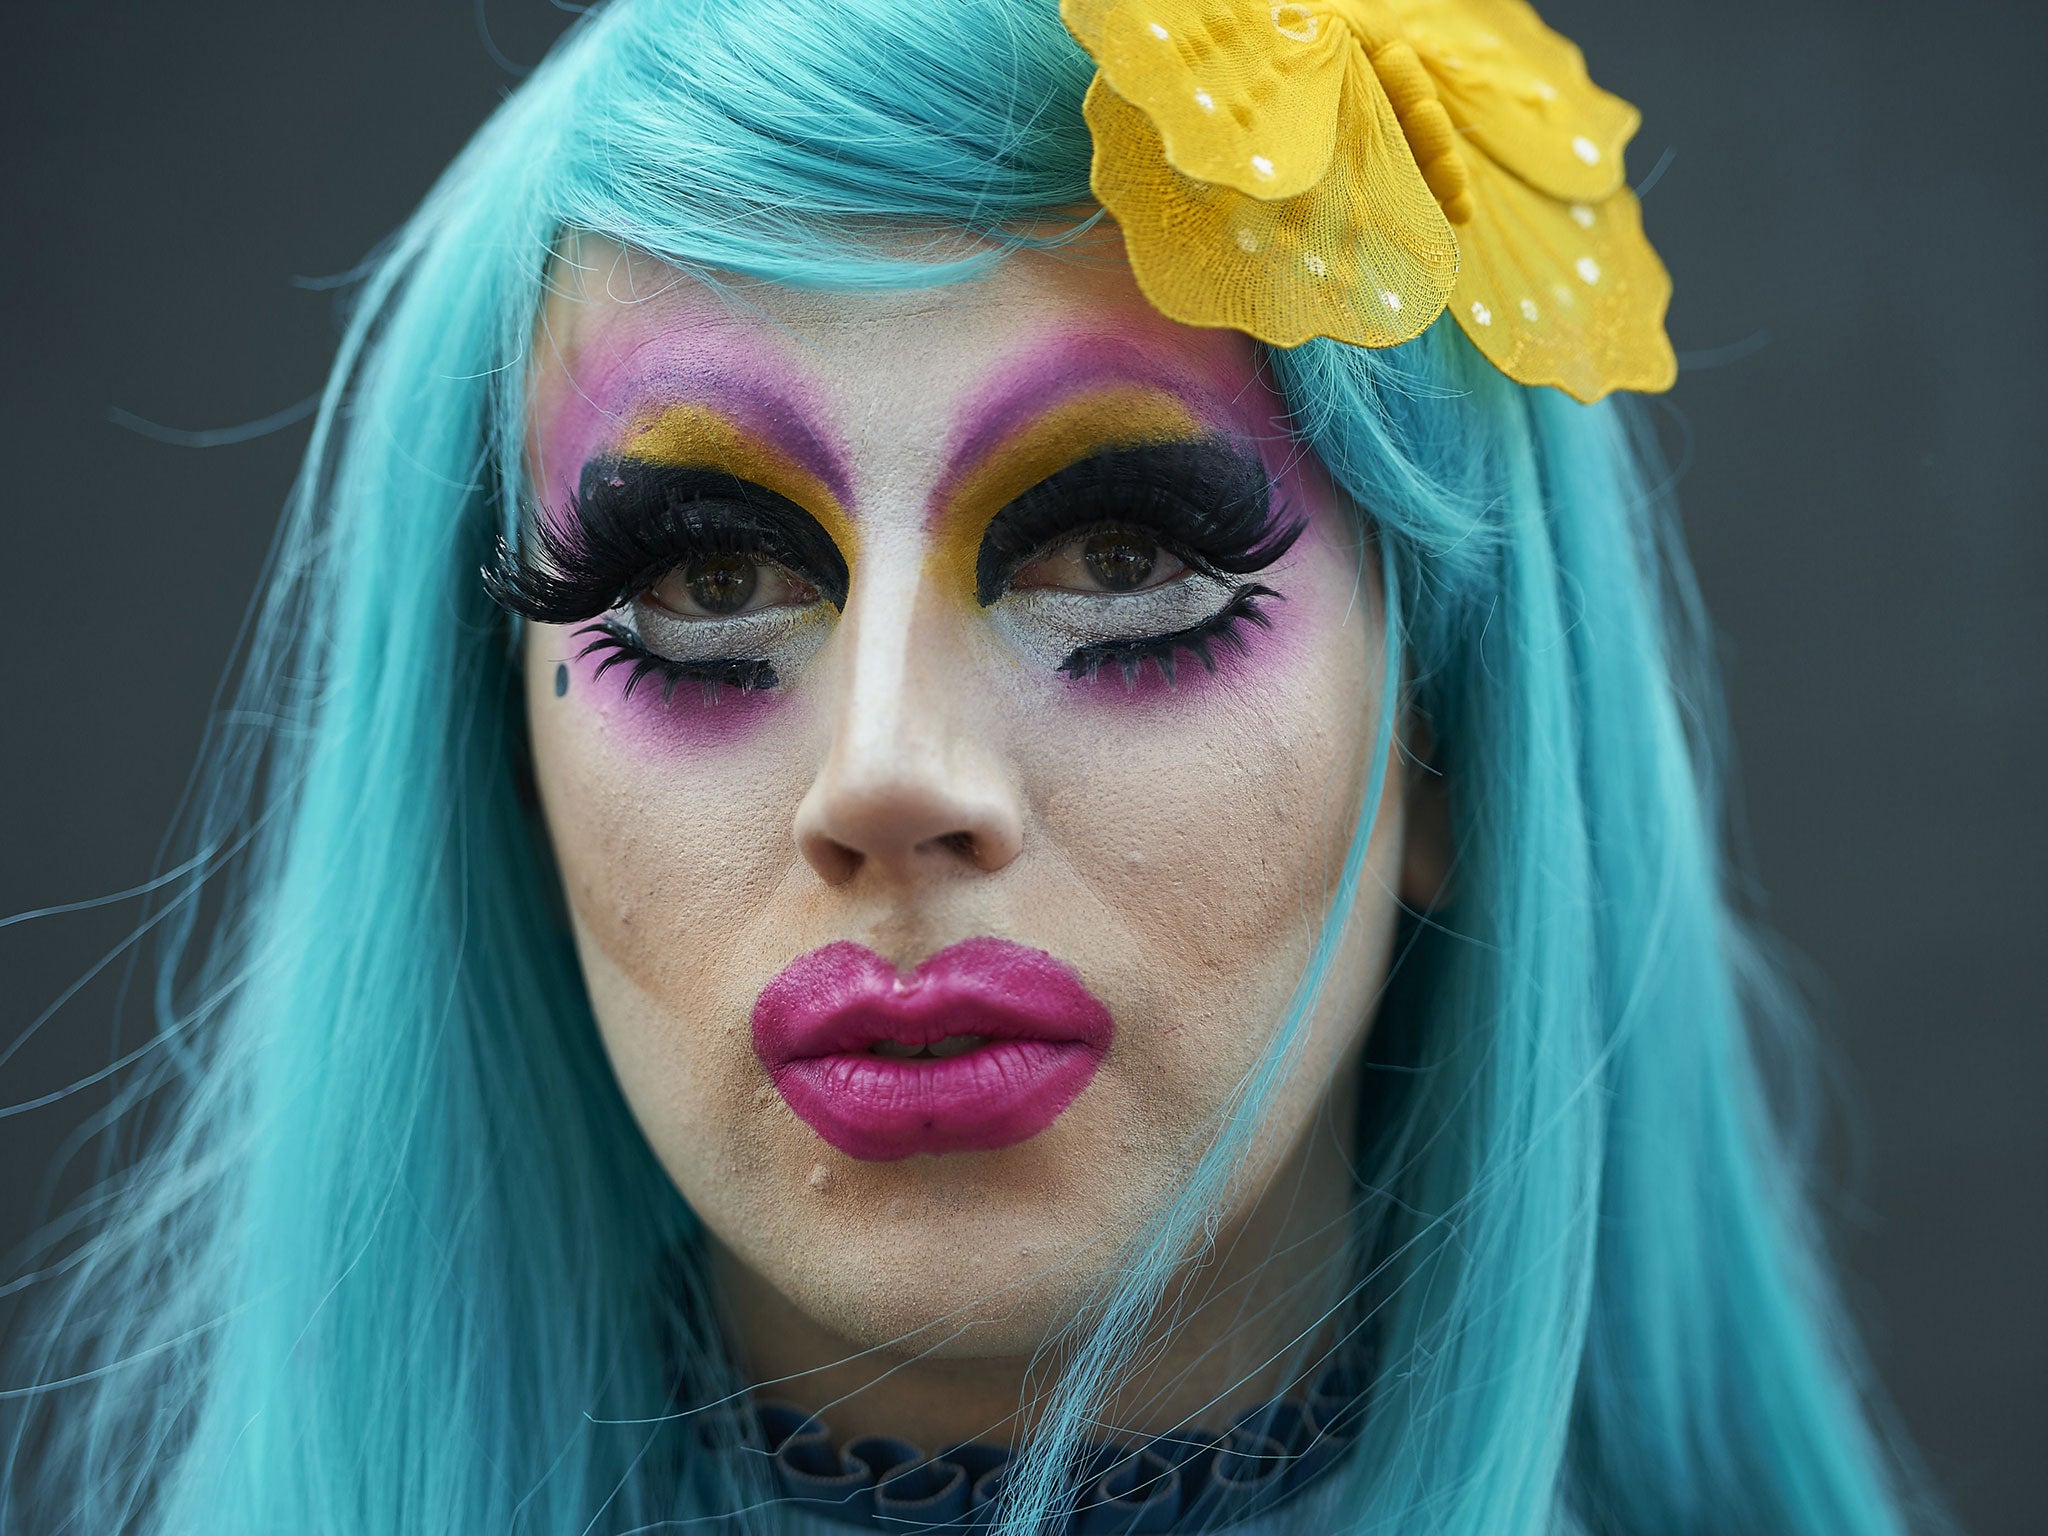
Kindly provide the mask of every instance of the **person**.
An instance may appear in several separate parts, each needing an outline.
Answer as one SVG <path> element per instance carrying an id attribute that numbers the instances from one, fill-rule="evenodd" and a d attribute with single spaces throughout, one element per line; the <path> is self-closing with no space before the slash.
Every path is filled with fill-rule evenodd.
<path id="1" fill-rule="evenodd" d="M 1894 1532 L 1908 1498 L 1765 1092 L 1763 1048 L 1797 1022 L 1730 900 L 1717 841 L 1722 733 L 1699 612 L 1631 392 L 1670 385 L 1666 280 L 1622 171 L 1636 118 L 1520 0 L 618 0 L 587 15 L 484 127 L 364 277 L 288 512 L 235 705 L 217 729 L 189 880 L 226 886 L 218 928 L 162 991 L 161 1046 L 127 1096 L 157 1131 L 69 1265 L 7 1472 L 0 1527 L 161 1533 L 924 1529 L 1305 1532 Z"/>

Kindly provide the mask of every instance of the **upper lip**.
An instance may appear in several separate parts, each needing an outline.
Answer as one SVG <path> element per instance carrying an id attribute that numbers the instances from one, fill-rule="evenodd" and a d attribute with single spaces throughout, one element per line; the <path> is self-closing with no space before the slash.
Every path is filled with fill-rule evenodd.
<path id="1" fill-rule="evenodd" d="M 768 1067 L 810 1058 L 865 1052 L 882 1042 L 916 1049 L 968 1034 L 987 1040 L 1033 1040 L 1071 1042 L 1106 1050 L 1114 1028 L 1109 1013 L 1072 971 L 1049 955 L 1001 940 L 980 938 L 957 943 L 926 958 L 908 977 L 865 946 L 840 940 L 800 957 L 768 984 L 755 1011 L 756 1040 Z"/>

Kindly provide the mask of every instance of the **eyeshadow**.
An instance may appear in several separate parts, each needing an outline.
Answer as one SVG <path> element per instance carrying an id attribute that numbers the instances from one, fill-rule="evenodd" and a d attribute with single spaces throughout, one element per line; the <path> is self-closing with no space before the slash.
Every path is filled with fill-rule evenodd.
<path id="1" fill-rule="evenodd" d="M 714 464 L 729 468 L 819 510 L 821 500 L 843 507 L 851 498 L 844 453 L 824 427 L 829 415 L 805 369 L 758 336 L 706 315 L 681 323 L 661 306 L 636 307 L 604 316 L 593 334 L 578 339 L 561 373 L 545 373 L 535 403 L 536 481 L 552 499 L 566 498 L 583 463 L 603 452 L 667 463 Z"/>
<path id="2" fill-rule="evenodd" d="M 1248 574 L 1279 560 L 1300 533 L 1299 523 L 1275 520 L 1271 482 L 1260 458 L 1224 438 L 1209 437 L 1113 448 L 1079 460 L 1040 480 L 999 510 L 986 528 L 975 558 L 975 592 L 984 608 L 1000 599 L 1017 570 L 1054 541 L 1101 526 L 1128 526 L 1148 531 L 1192 567 L 1208 574 Z"/>
<path id="3" fill-rule="evenodd" d="M 1217 652 L 1246 653 L 1249 648 L 1245 627 L 1269 628 L 1272 622 L 1260 600 L 1280 600 L 1283 594 L 1255 582 L 1239 587 L 1221 609 L 1198 624 L 1157 636 L 1101 640 L 1078 646 L 1065 658 L 1058 670 L 1073 679 L 1094 682 L 1105 666 L 1113 665 L 1120 671 L 1126 693 L 1137 687 L 1145 661 L 1151 661 L 1168 687 L 1178 686 L 1178 657 L 1190 654 L 1210 674 L 1217 672 Z"/>
<path id="4" fill-rule="evenodd" d="M 844 466 L 809 426 L 802 411 L 779 396 L 722 376 L 716 383 L 715 404 L 685 400 L 636 415 L 632 427 L 610 450 L 618 457 L 672 465 L 716 465 L 806 504 L 828 502 L 835 510 L 851 499 Z"/>
<path id="5" fill-rule="evenodd" d="M 1114 330 L 1056 334 L 995 366 L 972 407 L 959 419 L 945 458 L 955 468 L 935 490 L 932 503 L 934 519 L 965 502 L 994 509 L 1041 477 L 1089 452 L 1109 447 L 1182 440 L 1224 428 L 1238 386 L 1190 372 L 1184 358 L 1167 354 L 1138 334 Z M 1019 469 L 1027 478 L 1010 480 Z"/>
<path id="6" fill-rule="evenodd" d="M 484 577 L 488 591 L 503 606 L 526 618 L 560 625 L 588 620 L 619 606 L 676 564 L 714 554 L 759 554 L 775 561 L 812 584 L 836 607 L 844 606 L 850 581 L 846 560 L 836 543 L 812 514 L 783 495 L 721 469 L 601 455 L 583 467 L 578 491 L 560 517 L 542 513 L 530 521 L 529 550 L 517 551 L 502 542 Z"/>

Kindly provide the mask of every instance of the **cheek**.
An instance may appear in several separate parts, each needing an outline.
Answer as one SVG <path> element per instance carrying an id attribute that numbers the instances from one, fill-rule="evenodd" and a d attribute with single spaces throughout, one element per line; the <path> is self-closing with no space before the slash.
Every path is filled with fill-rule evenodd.
<path id="1" fill-rule="evenodd" d="M 529 639 L 527 698 L 537 780 L 566 896 L 585 938 L 626 981 L 655 997 L 715 1002 L 725 978 L 720 960 L 773 899 L 795 859 L 790 826 L 809 778 L 801 759 L 802 704 L 786 695 L 726 691 L 713 703 L 686 683 L 665 703 L 656 678 L 624 695 L 619 668 L 595 678 L 595 658 L 560 660 L 549 636 Z M 569 685 L 557 692 L 563 666 Z"/>
<path id="2" fill-rule="evenodd" d="M 1307 535 L 1271 583 L 1288 597 L 1271 605 L 1273 627 L 1249 631 L 1245 651 L 1220 658 L 1215 673 L 1182 667 L 1171 687 L 1151 662 L 1133 687 L 1107 674 L 1090 683 L 1025 680 L 1031 729 L 1018 734 L 1028 781 L 1037 785 L 1045 836 L 1065 864 L 1123 930 L 1153 993 L 1146 1010 L 1161 1020 L 1155 1047 L 1182 1059 L 1173 1076 L 1228 1088 L 1256 1055 L 1265 1033 L 1252 1023 L 1277 1018 L 1301 972 L 1317 923 L 1334 887 L 1360 808 L 1379 707 L 1377 604 L 1356 578 L 1357 559 L 1328 540 Z M 1369 884 L 1360 899 L 1360 920 L 1376 922 L 1378 888 Z M 1382 805 L 1382 826 L 1391 825 L 1396 807 Z"/>
<path id="3" fill-rule="evenodd" d="M 1256 618 L 1246 616 L 1198 646 L 1183 645 L 1167 656 L 1148 656 L 1128 662 L 1107 661 L 1089 675 L 1061 676 L 1065 704 L 1074 711 L 1124 712 L 1140 730 L 1154 729 L 1168 738 L 1212 709 L 1222 718 L 1257 708 L 1260 699 L 1276 699 L 1297 682 L 1312 659 L 1312 641 L 1305 632 L 1310 627 L 1291 611 L 1287 597 L 1258 597 Z M 1118 729 L 1106 718 L 1101 724 L 1106 731 Z"/>
<path id="4" fill-rule="evenodd" d="M 557 696 L 553 655 L 529 651 L 527 695 L 536 776 L 592 1010 L 614 1077 L 651 1145 L 691 1205 L 726 1230 L 765 1225 L 783 1206 L 782 1186 L 746 1176 L 745 1169 L 773 1166 L 794 1125 L 755 1058 L 748 1022 L 752 1002 L 764 980 L 759 956 L 779 954 L 795 889 L 808 889 L 791 834 L 795 811 L 810 780 L 807 706 L 786 696 L 726 697 L 683 726 L 658 703 L 622 699 L 614 674 L 589 684 L 572 662 L 569 689 Z"/>

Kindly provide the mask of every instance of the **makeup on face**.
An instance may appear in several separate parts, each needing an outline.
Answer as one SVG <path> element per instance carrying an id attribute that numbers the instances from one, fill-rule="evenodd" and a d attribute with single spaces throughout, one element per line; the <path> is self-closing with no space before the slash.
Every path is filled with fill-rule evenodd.
<path id="1" fill-rule="evenodd" d="M 517 613 L 542 622 L 579 625 L 583 657 L 601 655 L 593 679 L 621 665 L 626 697 L 648 679 L 658 679 L 665 704 L 681 682 L 695 682 L 712 698 L 720 687 L 769 690 L 810 656 L 826 637 L 819 605 L 845 606 L 849 573 L 839 545 L 809 511 L 787 496 L 727 469 L 606 455 L 585 465 L 578 492 L 560 517 L 540 517 L 533 526 L 534 556 L 500 561 L 489 577 L 494 594 Z"/>
<path id="2" fill-rule="evenodd" d="M 1192 657 L 1213 673 L 1219 653 L 1245 648 L 1244 626 L 1271 623 L 1260 602 L 1281 598 L 1273 588 L 1243 579 L 1278 562 L 1300 534 L 1299 524 L 1275 516 L 1271 484 L 1257 456 L 1221 437 L 1203 436 L 1114 447 L 1077 460 L 1034 484 L 997 511 L 980 537 L 975 569 L 976 599 L 1014 644 L 1069 678 L 1091 682 L 1111 666 L 1130 689 L 1149 661 L 1169 686 L 1176 682 L 1178 658 Z"/>
<path id="3" fill-rule="evenodd" d="M 848 586 L 847 555 L 857 544 L 840 504 L 844 478 L 830 454 L 802 425 L 801 413 L 769 387 L 702 372 L 678 380 L 715 397 L 717 404 L 687 399 L 649 406 L 605 402 L 606 384 L 646 387 L 643 348 L 564 405 L 549 435 L 552 464 L 587 450 L 573 489 L 530 518 L 527 550 L 501 549 L 486 582 L 500 604 L 530 619 L 574 628 L 593 684 L 617 668 L 623 699 L 643 687 L 667 709 L 685 683 L 705 703 L 718 703 L 723 691 L 766 692 L 799 669 L 827 638 L 826 610 L 843 608 Z M 623 434 L 603 430 L 618 419 L 628 423 Z"/>
<path id="4" fill-rule="evenodd" d="M 1169 688 L 1187 659 L 1214 671 L 1220 656 L 1247 649 L 1249 629 L 1268 627 L 1275 588 L 1245 579 L 1282 558 L 1301 526 L 1274 505 L 1274 484 L 1255 449 L 1201 423 L 1183 399 L 1156 384 L 1124 382 L 1039 398 L 1017 390 L 970 425 L 930 501 L 927 569 L 1020 653 L 1053 674 L 1092 684 L 1107 670 L 1132 689 L 1149 665 Z M 542 622 L 580 625 L 581 658 L 597 657 L 593 682 L 618 668 L 625 698 L 643 686 L 667 708 L 685 683 L 714 703 L 723 688 L 755 693 L 784 686 L 823 644 L 849 593 L 853 525 L 819 476 L 700 406 L 672 405 L 587 461 L 566 504 L 535 516 L 527 552 L 502 551 L 491 586 L 506 607 Z"/>
<path id="5" fill-rule="evenodd" d="M 1379 683 L 1377 590 L 1347 507 L 1295 435 L 1257 347 L 1236 333 L 1181 328 L 1159 316 L 1116 263 L 1025 251 L 945 293 L 843 294 L 696 278 L 586 241 L 563 266 L 536 337 L 526 462 L 537 510 L 577 542 L 569 507 L 586 489 L 658 532 L 585 600 L 624 599 L 570 624 L 530 624 L 521 644 L 532 765 L 596 1027 L 628 1107 L 720 1258 L 718 1282 L 755 1309 L 740 1326 L 757 1377 L 814 1379 L 821 1401 L 843 1401 L 830 1361 L 890 1357 L 889 1378 L 977 1423 L 979 1407 L 943 1396 L 949 1380 L 1022 1401 L 1007 1375 L 1086 1311 L 1134 1218 L 1171 1189 L 1297 992 L 1315 903 L 1353 826 Z M 1371 1012 L 1392 940 L 1395 841 L 1378 835 L 1360 922 L 1218 1234 L 1228 1312 L 1244 1298 L 1227 1254 L 1308 1253 L 1290 1234 L 1342 1234 L 1345 1190 L 1347 1050 Z M 666 660 L 770 662 L 775 683 L 677 680 L 600 649 L 576 630 L 607 622 Z M 1252 1306 L 1284 1346 L 1297 1314 Z M 1287 1294 L 1317 1259 L 1278 1267 Z"/>
<path id="6" fill-rule="evenodd" d="M 937 951 L 906 976 L 873 950 L 841 940 L 800 956 L 768 983 L 752 1010 L 754 1050 L 785 1103 L 827 1143 L 857 1160 L 884 1162 L 921 1154 L 993 1150 L 1028 1140 L 1048 1127 L 1092 1081 L 1115 1033 L 1110 1013 L 1073 971 L 1049 954 L 998 938 L 976 937 Z"/>

